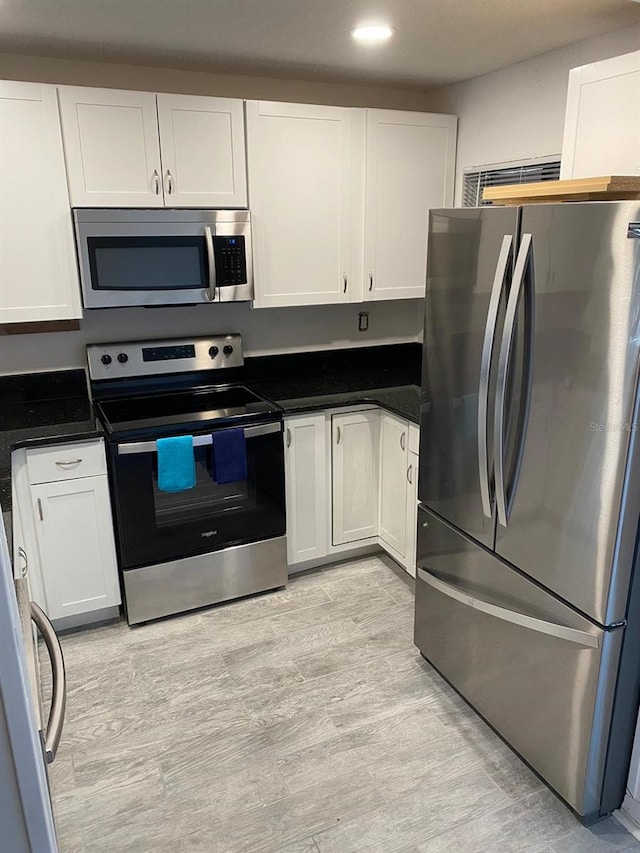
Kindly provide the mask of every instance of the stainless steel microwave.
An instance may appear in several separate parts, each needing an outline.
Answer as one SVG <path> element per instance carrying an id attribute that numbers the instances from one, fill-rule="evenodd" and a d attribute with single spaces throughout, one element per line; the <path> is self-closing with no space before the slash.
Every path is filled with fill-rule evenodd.
<path id="1" fill-rule="evenodd" d="M 81 286 L 84 305 L 87 309 L 132 306 L 151 306 L 252 300 L 254 295 L 250 212 L 246 210 L 73 209 Z"/>

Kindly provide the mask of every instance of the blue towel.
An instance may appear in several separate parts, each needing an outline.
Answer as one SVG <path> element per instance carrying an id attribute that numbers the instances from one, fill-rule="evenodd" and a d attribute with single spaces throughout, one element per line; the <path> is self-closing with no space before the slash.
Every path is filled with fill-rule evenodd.
<path id="1" fill-rule="evenodd" d="M 170 492 L 179 492 L 193 488 L 196 483 L 195 461 L 193 443 L 193 437 L 189 435 L 180 436 L 157 439 L 158 486 L 161 491 Z"/>
<path id="2" fill-rule="evenodd" d="M 235 482 L 247 479 L 247 463 L 246 444 L 243 429 L 226 429 L 213 434 L 213 452 L 216 483 L 222 484 Z"/>

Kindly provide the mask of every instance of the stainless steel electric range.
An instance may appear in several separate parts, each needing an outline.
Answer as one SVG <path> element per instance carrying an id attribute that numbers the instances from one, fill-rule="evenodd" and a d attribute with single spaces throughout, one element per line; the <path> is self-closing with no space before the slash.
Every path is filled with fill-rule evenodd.
<path id="1" fill-rule="evenodd" d="M 105 429 L 119 566 L 128 623 L 133 624 L 287 585 L 284 461 L 281 410 L 241 385 L 243 357 L 241 336 L 227 335 L 218 337 L 92 345 L 87 348 L 90 381 L 96 412 Z M 178 435 L 192 435 L 196 469 L 195 487 L 177 492 L 162 491 L 158 485 L 157 438 Z M 213 450 L 218 430 L 243 429 L 246 452 L 246 479 L 228 483 L 217 483 Z"/>

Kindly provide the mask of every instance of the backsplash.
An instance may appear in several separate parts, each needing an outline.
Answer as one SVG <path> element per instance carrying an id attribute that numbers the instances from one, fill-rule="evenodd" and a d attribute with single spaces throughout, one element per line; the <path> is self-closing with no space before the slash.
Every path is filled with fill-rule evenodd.
<path id="1" fill-rule="evenodd" d="M 228 332 L 242 333 L 245 353 L 249 355 L 268 355 L 281 353 L 357 347 L 422 340 L 424 300 L 405 300 L 391 302 L 287 308 L 253 309 L 248 303 L 152 308 L 131 308 L 87 311 L 78 332 L 23 335 L 0 337 L 0 375 L 85 367 L 85 344 L 96 342 L 204 335 Z M 368 332 L 358 332 L 358 313 L 365 311 L 368 315 Z"/>

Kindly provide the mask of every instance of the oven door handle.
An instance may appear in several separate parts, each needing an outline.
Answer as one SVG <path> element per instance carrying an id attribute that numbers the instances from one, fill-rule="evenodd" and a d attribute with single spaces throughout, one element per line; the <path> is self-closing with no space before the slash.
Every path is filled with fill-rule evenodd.
<path id="1" fill-rule="evenodd" d="M 117 444 L 118 455 L 129 455 L 153 452 L 157 450 L 156 441 L 148 441 L 144 442 L 140 442 Z M 244 434 L 246 439 L 283 431 L 281 422 L 274 423 L 264 424 L 244 428 Z M 212 445 L 213 441 L 213 437 L 211 433 L 206 435 L 197 435 L 193 437 L 193 447 Z"/>

